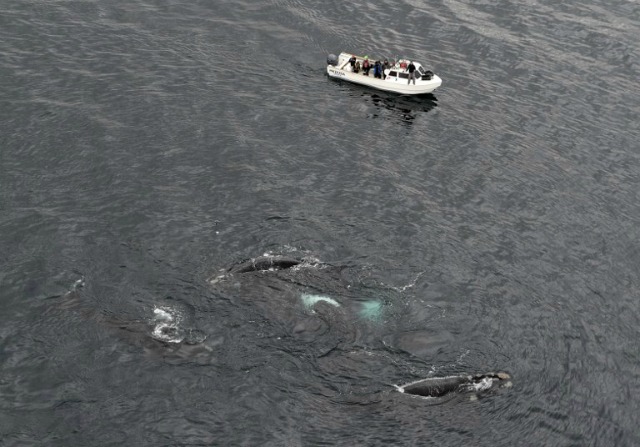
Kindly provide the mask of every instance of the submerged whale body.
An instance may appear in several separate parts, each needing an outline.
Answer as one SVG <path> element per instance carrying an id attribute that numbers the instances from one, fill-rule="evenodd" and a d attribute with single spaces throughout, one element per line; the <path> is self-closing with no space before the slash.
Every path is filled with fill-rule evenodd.
<path id="1" fill-rule="evenodd" d="M 479 392 L 488 390 L 497 387 L 511 387 L 510 375 L 503 372 L 497 373 L 489 373 L 474 375 L 464 375 L 424 379 L 398 387 L 398 391 L 408 394 L 426 397 L 442 397 L 451 393 Z"/>
<path id="2" fill-rule="evenodd" d="M 183 304 L 175 303 L 158 306 L 154 306 L 153 316 L 139 319 L 127 318 L 107 312 L 91 305 L 90 300 L 86 300 L 82 290 L 85 285 L 85 279 L 81 278 L 74 283 L 66 294 L 53 296 L 56 300 L 56 306 L 67 312 L 75 312 L 83 317 L 83 319 L 113 332 L 129 343 L 142 348 L 146 354 L 156 355 L 168 362 L 184 360 L 208 363 L 210 359 L 212 348 L 204 343 L 208 336 L 202 331 L 189 324 L 188 308 Z"/>

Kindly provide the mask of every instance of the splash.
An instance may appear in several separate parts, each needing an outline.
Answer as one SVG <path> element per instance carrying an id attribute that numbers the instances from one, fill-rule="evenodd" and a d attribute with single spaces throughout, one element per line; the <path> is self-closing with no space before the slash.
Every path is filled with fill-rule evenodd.
<path id="1" fill-rule="evenodd" d="M 477 382 L 472 384 L 474 391 L 478 392 L 487 390 L 491 388 L 493 384 L 493 380 L 490 378 L 486 377 L 481 379 L 481 380 Z"/>
<path id="2" fill-rule="evenodd" d="M 154 339 L 169 343 L 181 343 L 185 338 L 185 331 L 179 326 L 183 316 L 173 308 L 163 306 L 154 308 L 154 316 L 152 320 L 153 328 L 151 335 Z"/>

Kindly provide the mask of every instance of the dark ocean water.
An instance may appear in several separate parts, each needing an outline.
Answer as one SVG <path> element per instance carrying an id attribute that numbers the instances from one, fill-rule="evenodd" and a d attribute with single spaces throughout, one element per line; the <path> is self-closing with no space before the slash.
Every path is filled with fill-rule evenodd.
<path id="1" fill-rule="evenodd" d="M 58 445 L 246 445 L 631 446 L 639 444 L 640 206 L 640 5 L 626 0 L 559 3 L 555 1 L 308 1 L 4 1 L 0 7 L 0 446 Z M 325 55 L 342 51 L 381 57 L 412 57 L 424 63 L 444 80 L 434 95 L 418 98 L 398 97 L 327 79 Z M 500 370 L 512 374 L 514 387 L 471 400 L 466 396 L 437 403 L 396 393 L 393 385 L 433 376 Z M 266 253 L 307 259 L 302 268 L 218 277 L 235 264 Z M 328 296 L 341 306 L 323 302 L 305 308 L 304 294 Z"/>

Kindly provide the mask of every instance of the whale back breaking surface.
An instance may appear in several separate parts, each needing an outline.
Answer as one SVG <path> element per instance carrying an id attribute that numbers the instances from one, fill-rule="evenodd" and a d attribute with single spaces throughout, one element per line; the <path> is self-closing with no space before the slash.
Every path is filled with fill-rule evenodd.
<path id="1" fill-rule="evenodd" d="M 461 386 L 469 381 L 470 377 L 468 376 L 454 376 L 448 377 L 426 379 L 411 383 L 401 387 L 404 392 L 408 394 L 418 395 L 428 397 L 440 397 L 452 392 L 458 391 Z"/>
<path id="2" fill-rule="evenodd" d="M 398 391 L 408 394 L 425 397 L 439 398 L 452 393 L 477 393 L 486 391 L 497 388 L 507 388 L 511 386 L 510 375 L 504 372 L 495 373 L 491 372 L 490 373 L 471 375 L 463 375 L 443 377 L 428 378 L 420 380 L 398 387 Z"/>
<path id="3" fill-rule="evenodd" d="M 239 263 L 229 269 L 229 274 L 238 274 L 261 271 L 283 270 L 291 268 L 302 263 L 303 261 L 295 258 L 282 256 L 262 256 Z"/>

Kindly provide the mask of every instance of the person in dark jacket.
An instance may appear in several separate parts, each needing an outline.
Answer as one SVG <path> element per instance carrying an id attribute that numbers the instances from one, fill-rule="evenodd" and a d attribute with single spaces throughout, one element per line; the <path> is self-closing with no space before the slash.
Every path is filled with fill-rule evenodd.
<path id="1" fill-rule="evenodd" d="M 353 73 L 354 70 L 355 72 L 356 57 L 352 55 L 350 59 L 349 58 L 349 63 L 351 67 Z"/>
<path id="2" fill-rule="evenodd" d="M 382 66 L 380 61 L 378 60 L 377 60 L 374 65 L 374 77 L 377 78 L 381 79 L 382 77 Z"/>
<path id="3" fill-rule="evenodd" d="M 390 68 L 391 66 L 388 60 L 388 59 L 385 58 L 383 63 L 382 66 L 382 78 L 384 79 L 386 78 L 385 71 L 386 70 Z"/>
<path id="4" fill-rule="evenodd" d="M 408 80 L 408 84 L 412 83 L 411 82 L 412 79 L 415 86 L 415 74 L 416 68 L 412 61 L 411 61 L 408 66 L 408 71 L 409 75 Z"/>

